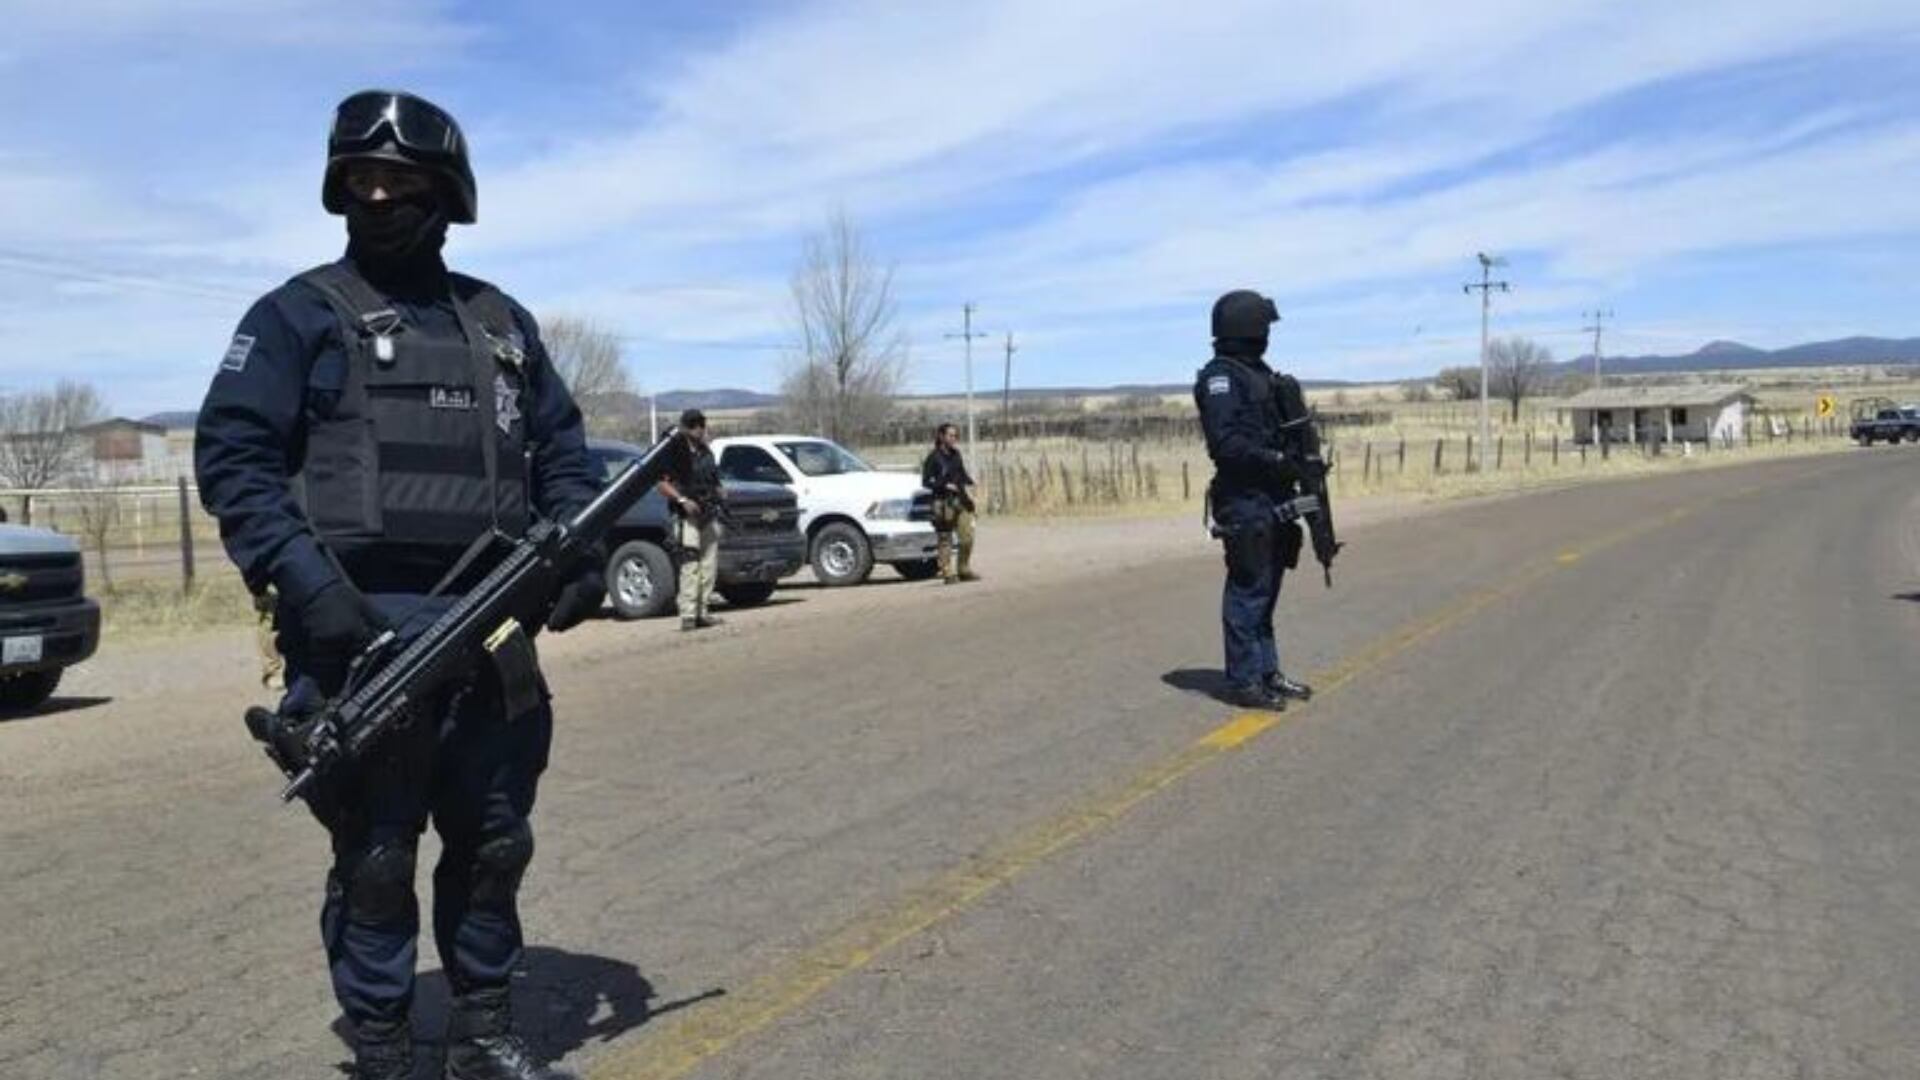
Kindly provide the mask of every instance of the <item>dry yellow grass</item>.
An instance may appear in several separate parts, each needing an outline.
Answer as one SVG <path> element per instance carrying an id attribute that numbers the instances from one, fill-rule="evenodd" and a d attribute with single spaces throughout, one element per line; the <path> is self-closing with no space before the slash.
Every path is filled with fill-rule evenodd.
<path id="1" fill-rule="evenodd" d="M 167 635 L 251 622 L 255 618 L 251 598 L 237 574 L 229 572 L 199 577 L 190 590 L 184 590 L 178 580 L 149 579 L 120 583 L 95 595 L 102 609 L 103 634 L 119 640 Z"/>

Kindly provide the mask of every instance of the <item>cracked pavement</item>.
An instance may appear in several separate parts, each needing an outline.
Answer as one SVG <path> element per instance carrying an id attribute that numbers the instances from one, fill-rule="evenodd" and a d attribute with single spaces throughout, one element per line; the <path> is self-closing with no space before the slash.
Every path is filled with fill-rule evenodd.
<path id="1" fill-rule="evenodd" d="M 711 1078 L 1414 1078 L 1779 1080 L 1920 1077 L 1920 728 L 1909 693 L 1919 636 L 1920 497 L 1911 450 L 1892 448 L 1489 500 L 1355 525 L 1331 593 L 1303 572 L 1281 598 L 1281 649 L 1291 672 L 1325 671 L 1407 625 L 1543 562 L 1554 568 L 1439 630 L 1395 647 L 1344 686 L 1135 805 L 697 1063 L 689 1075 Z M 983 585 L 783 590 L 783 602 L 685 639 L 663 625 L 597 624 L 546 649 L 560 719 L 523 908 L 531 945 L 518 1003 L 537 1044 L 598 1076 L 641 1075 L 675 1029 L 832 934 L 1121 778 L 1179 753 L 1231 715 L 1191 686 L 1218 663 L 1218 554 L 1185 522 L 982 528 Z M 211 635 L 127 650 L 76 673 L 71 694 L 112 699 L 1 725 L 0 1075 L 41 1078 L 327 1077 L 344 1057 L 316 937 L 325 837 L 301 814 L 272 804 L 273 776 L 239 730 L 250 653 L 244 635 Z M 423 943 L 418 1037 L 432 1043 L 446 1002 L 430 943 Z M 1655 520 L 1658 526 L 1597 547 L 1593 538 Z"/>

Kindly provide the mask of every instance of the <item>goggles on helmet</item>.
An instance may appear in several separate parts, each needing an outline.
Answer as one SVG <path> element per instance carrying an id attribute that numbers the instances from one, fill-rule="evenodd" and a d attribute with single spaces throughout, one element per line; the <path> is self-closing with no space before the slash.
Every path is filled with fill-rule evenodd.
<path id="1" fill-rule="evenodd" d="M 391 142 L 404 151 L 444 158 L 455 157 L 460 151 L 461 136 L 452 119 L 438 108 L 416 97 L 384 91 L 367 91 L 350 96 L 338 106 L 329 148 L 336 154 L 371 151 Z"/>

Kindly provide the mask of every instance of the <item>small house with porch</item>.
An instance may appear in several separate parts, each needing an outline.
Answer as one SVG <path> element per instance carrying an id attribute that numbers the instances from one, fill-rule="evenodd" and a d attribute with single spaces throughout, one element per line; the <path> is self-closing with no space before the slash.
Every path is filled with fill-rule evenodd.
<path id="1" fill-rule="evenodd" d="M 1667 386 L 1606 387 L 1587 390 L 1565 401 L 1564 406 L 1571 414 L 1574 441 L 1578 444 L 1621 443 L 1730 441 L 1741 436 L 1753 398 L 1740 384 L 1684 384 Z"/>

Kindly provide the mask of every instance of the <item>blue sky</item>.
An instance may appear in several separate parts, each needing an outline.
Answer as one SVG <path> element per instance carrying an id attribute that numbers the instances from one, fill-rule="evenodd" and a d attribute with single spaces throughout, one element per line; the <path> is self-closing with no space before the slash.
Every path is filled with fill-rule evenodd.
<path id="1" fill-rule="evenodd" d="M 194 406 L 249 299 L 341 248 L 341 225 L 317 204 L 326 125 L 334 102 L 364 85 L 414 88 L 455 112 L 475 149 L 481 220 L 449 241 L 451 263 L 502 285 L 539 314 L 582 314 L 622 334 L 632 372 L 646 388 L 776 387 L 789 330 L 785 285 L 804 235 L 843 207 L 894 267 L 917 392 L 961 388 L 960 305 L 978 304 L 980 386 L 997 385 L 999 335 L 1015 333 L 1017 384 L 1070 385 L 1185 381 L 1206 354 L 1206 309 L 1218 292 L 1247 285 L 1273 294 L 1284 311 L 1272 354 L 1307 377 L 1383 380 L 1475 359 L 1479 309 L 1461 290 L 1478 249 L 1505 253 L 1516 291 L 1496 301 L 1496 331 L 1533 334 L 1562 357 L 1582 353 L 1581 312 L 1601 304 L 1617 312 L 1608 352 L 1685 351 L 1716 337 L 1770 347 L 1847 334 L 1920 335 L 1920 4 L 1867 2 L 1241 3 L 1099 2 L 484 4 L 332 0 L 0 0 L 0 275 L 0 393 L 84 376 L 124 414 Z"/>

